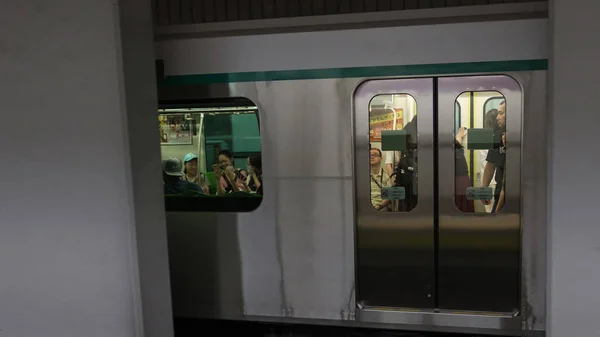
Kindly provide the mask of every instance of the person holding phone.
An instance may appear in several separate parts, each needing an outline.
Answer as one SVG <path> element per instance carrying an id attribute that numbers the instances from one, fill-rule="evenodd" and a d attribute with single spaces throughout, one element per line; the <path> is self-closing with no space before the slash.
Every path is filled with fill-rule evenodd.
<path id="1" fill-rule="evenodd" d="M 235 168 L 233 162 L 233 155 L 230 151 L 225 149 L 220 151 L 218 155 L 218 164 L 212 165 L 215 175 L 220 178 L 217 184 L 217 188 L 216 195 L 222 195 L 228 193 L 244 190 L 242 186 L 248 175 L 244 170 Z"/>

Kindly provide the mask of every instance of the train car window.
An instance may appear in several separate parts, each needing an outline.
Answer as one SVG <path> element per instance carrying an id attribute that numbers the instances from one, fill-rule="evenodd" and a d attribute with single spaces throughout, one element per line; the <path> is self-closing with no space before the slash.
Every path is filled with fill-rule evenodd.
<path id="1" fill-rule="evenodd" d="M 235 104 L 171 103 L 160 104 L 158 119 L 162 160 L 163 181 L 166 207 L 167 211 L 232 212 L 249 212 L 255 210 L 261 203 L 263 194 L 261 146 L 259 127 L 258 108 L 250 101 L 235 100 Z"/>
<path id="2" fill-rule="evenodd" d="M 490 97 L 485 100 L 484 107 L 482 111 L 482 116 L 485 120 L 485 113 L 493 109 L 498 109 L 500 103 L 504 101 L 504 97 L 503 96 L 493 96 L 491 97 Z M 498 93 L 494 92 L 495 93 L 497 94 Z"/>
<path id="3" fill-rule="evenodd" d="M 461 106 L 457 99 L 455 102 L 455 120 L 454 118 L 456 128 L 454 132 L 458 132 L 458 129 L 462 123 L 461 108 Z"/>
<path id="4" fill-rule="evenodd" d="M 499 211 L 503 204 L 505 180 L 504 170 L 506 149 L 505 145 L 506 127 L 505 99 L 503 95 L 495 90 L 486 92 L 463 92 L 455 101 L 469 102 L 469 111 L 461 111 L 462 122 L 455 125 L 455 204 L 458 209 L 466 213 L 494 213 Z M 491 163 L 494 169 L 485 169 Z"/>
<path id="5" fill-rule="evenodd" d="M 417 122 L 416 118 L 417 112 L 417 101 L 409 94 L 394 94 L 392 95 L 378 95 L 373 97 L 369 105 L 370 154 L 369 159 L 370 169 L 370 178 L 371 204 L 376 210 L 384 212 L 409 212 L 418 204 L 417 185 Z"/>

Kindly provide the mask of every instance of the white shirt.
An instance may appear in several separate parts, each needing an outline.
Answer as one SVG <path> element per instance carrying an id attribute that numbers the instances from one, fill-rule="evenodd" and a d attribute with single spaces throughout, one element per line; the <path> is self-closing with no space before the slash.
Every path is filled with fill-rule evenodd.
<path id="1" fill-rule="evenodd" d="M 384 162 L 386 165 L 391 163 L 394 170 L 400 159 L 400 151 L 385 151 L 385 158 Z"/>

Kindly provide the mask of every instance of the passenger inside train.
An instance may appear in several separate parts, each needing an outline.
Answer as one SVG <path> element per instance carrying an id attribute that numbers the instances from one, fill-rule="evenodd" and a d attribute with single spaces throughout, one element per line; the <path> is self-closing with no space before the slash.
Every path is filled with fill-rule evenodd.
<path id="1" fill-rule="evenodd" d="M 250 193 L 255 193 L 262 196 L 262 160 L 260 155 L 254 155 L 249 157 L 248 157 L 246 166 L 248 170 L 248 175 L 245 183 L 241 185 L 242 189 Z"/>
<path id="2" fill-rule="evenodd" d="M 167 210 L 182 211 L 226 211 L 237 212 L 252 211 L 260 205 L 263 193 L 261 148 L 257 108 L 252 104 L 240 104 L 236 102 L 235 106 L 205 106 L 201 104 L 172 104 L 160 107 L 158 116 L 165 189 L 165 198 Z"/>
<path id="3" fill-rule="evenodd" d="M 455 203 L 458 209 L 464 212 L 475 212 L 475 205 L 473 200 L 467 197 L 466 191 L 473 186 L 469 173 L 469 169 L 465 155 L 465 149 L 464 140 L 466 136 L 467 130 L 465 127 L 461 126 L 457 131 L 454 143 L 455 147 Z"/>
<path id="4" fill-rule="evenodd" d="M 403 128 L 405 139 L 401 144 L 400 157 L 397 167 L 394 174 L 395 187 L 404 191 L 404 198 L 397 201 L 397 211 L 404 212 L 408 212 L 417 206 L 418 198 L 417 180 L 418 176 L 418 158 L 417 135 L 418 133 L 417 114 Z"/>
<path id="5" fill-rule="evenodd" d="M 497 91 L 463 92 L 456 100 L 455 111 L 455 124 L 457 147 L 459 143 L 463 150 L 461 156 L 458 151 L 455 160 L 456 171 L 455 190 L 455 202 L 458 209 L 463 212 L 494 213 L 501 210 L 498 204 L 504 195 L 502 191 L 504 184 L 504 172 L 506 148 L 502 142 L 502 136 L 505 132 L 505 97 Z M 466 163 L 469 181 L 461 177 L 464 173 L 464 167 L 462 163 Z"/>
<path id="6" fill-rule="evenodd" d="M 506 170 L 503 170 L 503 177 L 502 182 L 503 182 L 501 190 L 499 194 L 499 199 L 497 203 L 497 207 L 496 212 L 498 212 L 502 209 L 504 205 L 505 191 L 505 186 Z M 505 131 L 502 135 L 502 144 L 505 148 L 506 146 L 506 134 Z"/>
<path id="7" fill-rule="evenodd" d="M 190 152 L 185 155 L 183 160 L 184 164 L 184 180 L 195 184 L 201 187 L 204 194 L 209 194 L 209 187 L 203 173 L 198 172 L 198 157 L 194 153 Z"/>
<path id="8" fill-rule="evenodd" d="M 493 213 L 501 211 L 504 204 L 506 137 L 506 113 L 504 96 L 496 91 L 479 92 L 473 91 L 463 93 L 456 98 L 454 109 L 455 185 L 455 203 L 458 210 L 465 213 Z M 410 212 L 418 203 L 418 158 L 417 154 L 418 144 L 417 103 L 411 95 L 404 94 L 374 96 L 369 107 L 370 136 L 371 192 L 371 201 L 374 208 L 398 212 Z M 379 150 L 384 160 L 384 169 L 379 173 L 388 177 L 379 179 L 383 181 L 389 178 L 390 186 L 374 184 L 373 157 L 378 155 Z"/>
<path id="9" fill-rule="evenodd" d="M 390 177 L 381 165 L 382 161 L 382 154 L 381 149 L 375 148 L 370 150 L 370 166 L 371 188 L 371 202 L 378 211 L 387 211 L 391 210 L 390 206 L 391 206 L 389 199 L 383 199 L 382 196 L 383 189 L 391 186 Z"/>
<path id="10" fill-rule="evenodd" d="M 190 182 L 184 179 L 185 175 L 183 171 L 183 166 L 181 160 L 172 156 L 171 158 L 163 160 L 163 173 L 164 191 L 165 195 L 185 195 L 194 196 L 196 193 L 201 194 L 201 189 L 197 184 Z"/>
<path id="11" fill-rule="evenodd" d="M 504 203 L 504 200 L 500 201 L 502 195 L 503 196 L 505 172 L 506 150 L 505 142 L 506 124 L 506 115 L 505 102 L 503 99 L 498 108 L 498 113 L 496 118 L 497 124 L 494 130 L 494 146 L 488 153 L 486 159 L 486 165 L 484 170 L 482 186 L 488 186 L 491 181 L 492 177 L 494 177 L 496 183 L 496 187 L 494 190 L 494 202 L 492 208 L 492 212 L 496 212 L 499 211 Z M 483 200 L 484 204 L 488 205 L 490 204 L 490 200 Z"/>
<path id="12" fill-rule="evenodd" d="M 244 183 L 248 175 L 245 170 L 235 167 L 233 155 L 230 151 L 225 149 L 220 151 L 218 154 L 218 163 L 213 165 L 214 174 L 220 178 L 216 186 L 217 190 L 215 194 L 220 195 L 237 191 L 245 191 L 244 187 Z"/>
<path id="13" fill-rule="evenodd" d="M 404 212 L 409 211 L 417 205 L 417 107 L 415 99 L 411 95 L 399 94 L 397 95 L 378 95 L 371 100 L 369 108 L 370 138 L 371 192 L 371 204 L 378 211 L 387 211 Z M 385 184 L 375 184 L 374 176 L 383 182 L 390 182 Z M 383 157 L 384 168 L 378 169 Z"/>

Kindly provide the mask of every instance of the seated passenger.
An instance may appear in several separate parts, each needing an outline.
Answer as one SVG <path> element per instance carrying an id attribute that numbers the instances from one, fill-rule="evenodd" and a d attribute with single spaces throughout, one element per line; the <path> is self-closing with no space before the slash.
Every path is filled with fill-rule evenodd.
<path id="1" fill-rule="evenodd" d="M 247 162 L 248 176 L 245 181 L 239 181 L 238 179 L 237 185 L 243 190 L 251 193 L 255 193 L 262 196 L 262 164 L 260 155 L 255 155 L 247 158 Z"/>
<path id="2" fill-rule="evenodd" d="M 391 186 L 391 182 L 389 177 L 381 166 L 382 158 L 382 153 L 378 148 L 374 148 L 370 150 L 370 163 L 371 171 L 370 169 L 371 186 L 370 184 L 371 192 L 371 200 L 372 206 L 376 209 L 380 211 L 388 211 L 388 208 L 391 203 L 390 200 L 383 200 L 381 195 L 383 188 Z"/>
<path id="3" fill-rule="evenodd" d="M 164 194 L 168 195 L 185 193 L 189 191 L 194 192 L 202 193 L 200 187 L 196 184 L 183 180 L 181 179 L 184 177 L 183 168 L 182 162 L 178 158 L 172 157 L 162 161 L 163 171 Z"/>
<path id="4" fill-rule="evenodd" d="M 209 188 L 208 184 L 206 180 L 201 173 L 198 172 L 198 157 L 192 153 L 187 153 L 184 157 L 184 180 L 196 184 L 200 186 L 204 194 L 209 194 Z"/>
<path id="5" fill-rule="evenodd" d="M 241 191 L 239 184 L 235 184 L 238 180 L 245 181 L 247 177 L 247 173 L 243 170 L 235 168 L 233 162 L 233 154 L 228 150 L 221 150 L 218 155 L 218 164 L 213 165 L 214 174 L 219 177 L 219 183 L 217 183 L 217 189 L 216 194 L 220 195 L 233 192 Z"/>

